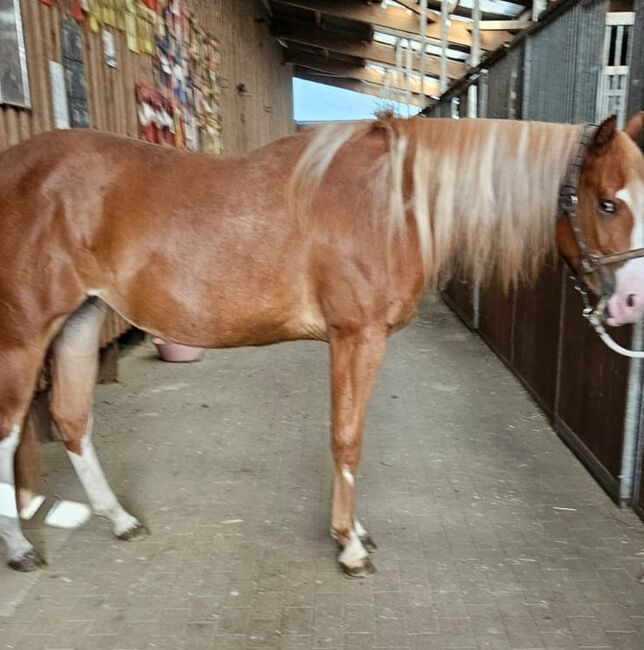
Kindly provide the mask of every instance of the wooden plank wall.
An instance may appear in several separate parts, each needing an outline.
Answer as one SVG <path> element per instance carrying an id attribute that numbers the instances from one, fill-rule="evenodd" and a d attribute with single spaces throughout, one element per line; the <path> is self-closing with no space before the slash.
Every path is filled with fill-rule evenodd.
<path id="1" fill-rule="evenodd" d="M 294 131 L 292 112 L 292 66 L 283 64 L 282 49 L 268 31 L 268 14 L 263 4 L 257 0 L 186 0 L 198 22 L 209 32 L 219 39 L 221 47 L 222 69 L 222 113 L 224 117 L 222 129 L 224 152 L 228 154 L 239 154 L 258 147 Z M 242 83 L 246 90 L 242 94 L 236 89 Z"/>
<path id="2" fill-rule="evenodd" d="M 133 137 L 137 137 L 138 129 L 135 96 L 135 85 L 137 81 L 152 83 L 152 64 L 150 55 L 132 53 L 127 49 L 124 32 L 110 28 L 114 36 L 118 68 L 110 68 L 104 63 L 101 35 L 84 28 L 85 70 L 91 126 L 96 129 Z M 37 134 L 54 128 L 51 86 L 49 74 L 49 61 L 62 62 L 60 34 L 61 12 L 56 5 L 48 6 L 37 0 L 21 0 L 22 14 L 32 108 L 27 110 L 6 106 L 0 106 L 0 149 Z"/>
<path id="3" fill-rule="evenodd" d="M 291 67 L 283 64 L 281 48 L 268 32 L 268 15 L 262 4 L 253 0 L 187 0 L 188 6 L 204 29 L 220 39 L 222 64 L 222 110 L 224 154 L 240 154 L 293 132 Z M 137 81 L 152 83 L 152 64 L 150 55 L 132 53 L 127 49 L 124 32 L 113 29 L 118 67 L 114 69 L 104 64 L 101 34 L 85 30 L 85 68 L 92 128 L 136 138 L 138 131 L 134 86 Z M 48 60 L 61 62 L 60 24 L 61 13 L 57 6 L 47 6 L 39 0 L 21 0 L 22 13 L 32 106 L 31 111 L 0 105 L 0 149 L 17 143 L 35 134 L 54 128 Z M 237 91 L 238 84 L 244 84 L 245 92 Z"/>

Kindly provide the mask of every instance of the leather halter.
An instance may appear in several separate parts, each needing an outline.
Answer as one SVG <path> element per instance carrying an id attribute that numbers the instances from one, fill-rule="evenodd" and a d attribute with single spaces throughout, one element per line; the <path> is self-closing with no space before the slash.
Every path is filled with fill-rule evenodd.
<path id="1" fill-rule="evenodd" d="M 644 248 L 633 249 L 618 253 L 602 254 L 590 249 L 585 235 L 580 223 L 577 210 L 578 204 L 578 188 L 581 171 L 588 146 L 597 132 L 598 126 L 593 124 L 588 124 L 584 126 L 576 155 L 570 162 L 566 175 L 559 191 L 559 204 L 563 212 L 568 216 L 580 254 L 581 262 L 579 271 L 584 275 L 599 273 L 603 282 L 607 282 L 609 278 L 609 272 L 606 266 L 623 262 L 638 257 L 644 257 Z"/>
<path id="2" fill-rule="evenodd" d="M 559 191 L 559 204 L 563 213 L 568 216 L 580 255 L 581 263 L 579 270 L 572 269 L 571 278 L 584 303 L 583 315 L 590 323 L 604 343 L 615 352 L 631 358 L 644 358 L 644 351 L 630 350 L 616 343 L 605 330 L 603 323 L 608 301 L 607 288 L 613 286 L 612 272 L 607 265 L 620 263 L 635 258 L 644 257 L 644 248 L 633 249 L 623 252 L 602 255 L 590 249 L 584 232 L 580 224 L 577 211 L 578 201 L 578 185 L 586 151 L 599 126 L 587 123 L 584 127 L 576 155 L 570 163 L 565 177 Z M 594 308 L 591 303 L 587 286 L 582 276 L 598 272 L 601 279 L 602 295 Z"/>

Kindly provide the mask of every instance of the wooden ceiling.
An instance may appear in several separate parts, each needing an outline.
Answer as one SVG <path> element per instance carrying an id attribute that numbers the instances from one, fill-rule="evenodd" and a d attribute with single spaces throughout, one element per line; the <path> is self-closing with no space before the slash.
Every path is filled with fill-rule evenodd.
<path id="1" fill-rule="evenodd" d="M 412 69 L 420 72 L 420 0 L 263 0 L 270 13 L 271 30 L 284 49 L 284 61 L 293 65 L 296 77 L 407 102 L 420 106 L 424 105 L 426 96 L 440 95 L 439 75 L 440 63 L 440 0 L 428 0 L 427 30 L 426 35 L 428 47 L 424 65 L 426 74 L 424 89 L 420 73 L 408 78 L 398 72 L 395 43 L 400 38 L 413 44 Z M 481 0 L 480 46 L 483 54 L 495 49 L 512 39 L 515 33 L 528 25 L 530 0 Z M 466 70 L 472 40 L 470 19 L 472 0 L 453 0 L 450 4 L 451 19 L 449 25 L 447 75 L 449 80 L 460 77 Z M 406 64 L 406 55 L 404 50 L 400 59 Z"/>

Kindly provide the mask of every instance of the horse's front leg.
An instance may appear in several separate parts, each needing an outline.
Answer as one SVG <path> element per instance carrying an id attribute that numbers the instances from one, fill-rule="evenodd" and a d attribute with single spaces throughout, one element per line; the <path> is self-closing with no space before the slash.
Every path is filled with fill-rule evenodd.
<path id="1" fill-rule="evenodd" d="M 356 473 L 361 451 L 364 421 L 368 402 L 378 370 L 383 358 L 386 345 L 386 334 L 383 328 L 374 327 L 347 334 L 338 331 L 330 338 L 331 352 L 332 426 L 332 449 L 335 465 L 331 531 L 342 547 L 339 562 L 344 571 L 355 578 L 371 574 L 375 570 L 369 559 L 365 543 L 373 545 L 366 532 L 356 520 L 354 504 Z"/>

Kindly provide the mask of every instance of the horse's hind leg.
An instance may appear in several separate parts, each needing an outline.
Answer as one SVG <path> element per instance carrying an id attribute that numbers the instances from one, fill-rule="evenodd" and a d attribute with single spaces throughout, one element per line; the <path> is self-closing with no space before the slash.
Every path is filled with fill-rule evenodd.
<path id="1" fill-rule="evenodd" d="M 355 478 L 361 450 L 364 420 L 369 397 L 385 351 L 386 339 L 384 332 L 377 328 L 352 333 L 347 335 L 337 334 L 331 338 L 332 430 L 332 450 L 335 464 L 331 533 L 339 542 L 343 548 L 338 559 L 344 571 L 353 577 L 361 577 L 373 572 L 374 568 L 368 558 L 368 550 L 376 547 L 355 517 Z"/>
<path id="2" fill-rule="evenodd" d="M 15 456 L 20 440 L 22 424 L 25 419 L 45 350 L 46 342 L 40 346 L 33 344 L 29 347 L 0 347 L 0 536 L 5 542 L 8 552 L 8 563 L 12 568 L 23 571 L 32 571 L 45 563 L 21 532 L 14 486 L 14 466 Z"/>
<path id="3" fill-rule="evenodd" d="M 69 318 L 53 343 L 52 383 L 50 407 L 53 419 L 61 434 L 69 457 L 84 488 L 94 512 L 111 520 L 114 532 L 121 539 L 132 539 L 145 531 L 144 527 L 121 506 L 108 484 L 98 460 L 92 441 L 92 401 L 98 366 L 98 348 L 100 332 L 106 309 L 105 304 L 97 299 L 90 299 Z"/>

